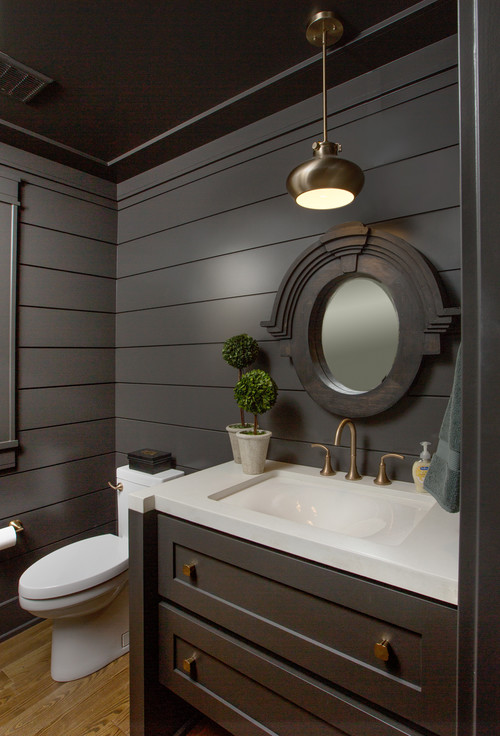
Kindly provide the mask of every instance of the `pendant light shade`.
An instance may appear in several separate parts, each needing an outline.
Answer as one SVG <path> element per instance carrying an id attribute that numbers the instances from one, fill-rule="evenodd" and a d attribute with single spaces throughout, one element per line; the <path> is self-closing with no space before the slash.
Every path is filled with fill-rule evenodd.
<path id="1" fill-rule="evenodd" d="M 351 203 L 362 189 L 364 182 L 364 173 L 355 163 L 338 157 L 341 148 L 340 144 L 328 142 L 327 136 L 326 58 L 326 47 L 335 43 L 343 34 L 343 25 L 330 11 L 323 11 L 313 17 L 307 29 L 307 39 L 311 44 L 322 47 L 323 57 L 323 141 L 313 143 L 313 158 L 297 166 L 289 175 L 286 183 L 287 189 L 298 205 L 312 209 L 334 209 Z"/>
<path id="2" fill-rule="evenodd" d="M 312 209 L 332 209 L 344 206 L 351 203 L 362 189 L 364 182 L 364 175 L 360 167 L 353 163 L 337 156 L 338 145 L 326 141 L 313 144 L 313 158 L 299 165 L 289 174 L 286 185 L 289 193 L 300 206 Z"/>

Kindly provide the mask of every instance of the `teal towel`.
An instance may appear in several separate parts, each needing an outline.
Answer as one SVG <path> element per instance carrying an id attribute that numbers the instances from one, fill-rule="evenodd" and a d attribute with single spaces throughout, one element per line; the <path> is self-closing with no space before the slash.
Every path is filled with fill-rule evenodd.
<path id="1" fill-rule="evenodd" d="M 439 503 L 446 511 L 454 513 L 459 511 L 460 499 L 460 461 L 461 439 L 461 405 L 462 373 L 461 344 L 457 354 L 454 380 L 452 390 L 440 431 L 438 446 L 436 452 L 433 456 L 426 476 L 424 480 L 424 489 L 433 495 Z"/>

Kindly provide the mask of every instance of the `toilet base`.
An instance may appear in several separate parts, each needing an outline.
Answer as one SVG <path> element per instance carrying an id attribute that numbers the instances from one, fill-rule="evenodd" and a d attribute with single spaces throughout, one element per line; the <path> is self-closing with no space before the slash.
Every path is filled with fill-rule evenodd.
<path id="1" fill-rule="evenodd" d="M 92 614 L 80 617 L 58 618 L 53 620 L 51 663 L 51 676 L 56 681 L 62 682 L 74 680 L 88 675 L 100 669 L 129 650 L 128 638 L 129 624 L 128 586 L 127 583 L 113 601 L 103 609 Z"/>

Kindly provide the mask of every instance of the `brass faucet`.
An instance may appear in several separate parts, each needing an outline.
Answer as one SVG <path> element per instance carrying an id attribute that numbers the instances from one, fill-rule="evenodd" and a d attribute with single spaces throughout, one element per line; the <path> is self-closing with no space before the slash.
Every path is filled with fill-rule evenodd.
<path id="1" fill-rule="evenodd" d="M 356 465 L 356 429 L 352 420 L 348 418 L 343 418 L 337 429 L 334 442 L 334 446 L 339 446 L 343 428 L 347 425 L 350 430 L 350 468 L 345 477 L 348 480 L 358 480 L 363 477 L 358 472 Z"/>

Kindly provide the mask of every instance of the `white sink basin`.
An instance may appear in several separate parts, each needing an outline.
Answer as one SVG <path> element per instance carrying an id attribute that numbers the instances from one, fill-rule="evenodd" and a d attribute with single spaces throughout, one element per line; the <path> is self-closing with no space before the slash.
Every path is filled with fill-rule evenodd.
<path id="1" fill-rule="evenodd" d="M 381 544 L 393 546 L 401 544 L 422 520 L 436 502 L 430 495 L 397 490 L 374 485 L 371 478 L 353 482 L 336 476 L 323 478 L 298 477 L 295 473 L 279 470 L 255 477 L 211 495 L 210 499 L 252 511 L 277 517 L 297 523 L 328 530 L 349 537 L 369 540 Z"/>

